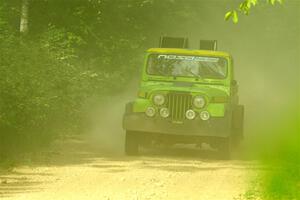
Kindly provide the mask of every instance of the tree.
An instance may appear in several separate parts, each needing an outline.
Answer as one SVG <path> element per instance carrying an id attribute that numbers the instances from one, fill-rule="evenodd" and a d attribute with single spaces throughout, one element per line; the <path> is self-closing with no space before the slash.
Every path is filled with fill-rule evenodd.
<path id="1" fill-rule="evenodd" d="M 240 3 L 239 7 L 240 8 L 229 11 L 225 14 L 225 20 L 229 20 L 231 18 L 233 22 L 234 23 L 238 23 L 239 17 L 238 18 L 238 13 L 243 13 L 241 14 L 249 15 L 249 13 L 252 7 L 256 6 L 260 1 L 261 0 L 245 0 L 241 3 Z M 276 2 L 280 4 L 284 3 L 283 2 L 283 0 L 266 0 L 267 3 L 273 5 L 275 5 Z"/>
<path id="2" fill-rule="evenodd" d="M 22 0 L 21 8 L 20 21 L 20 33 L 22 34 L 26 34 L 28 31 L 28 22 L 29 18 L 28 14 L 29 6 L 29 0 Z"/>

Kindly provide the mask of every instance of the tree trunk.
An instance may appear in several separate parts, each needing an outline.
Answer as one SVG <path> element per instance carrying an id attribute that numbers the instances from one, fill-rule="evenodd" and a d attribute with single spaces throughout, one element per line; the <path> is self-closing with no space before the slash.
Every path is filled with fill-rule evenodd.
<path id="1" fill-rule="evenodd" d="M 28 31 L 28 16 L 29 4 L 29 0 L 22 0 L 21 10 L 20 23 L 20 33 L 22 34 L 26 34 Z"/>

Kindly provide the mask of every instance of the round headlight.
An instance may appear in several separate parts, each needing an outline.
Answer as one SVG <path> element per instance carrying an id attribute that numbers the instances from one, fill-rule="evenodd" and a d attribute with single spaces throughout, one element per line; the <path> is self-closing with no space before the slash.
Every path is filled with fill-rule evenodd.
<path id="1" fill-rule="evenodd" d="M 152 117 L 155 116 L 156 111 L 155 108 L 151 107 L 148 107 L 145 112 L 145 113 L 148 117 Z"/>
<path id="2" fill-rule="evenodd" d="M 196 116 L 196 115 L 195 111 L 191 110 L 187 110 L 186 113 L 186 118 L 190 120 L 194 119 Z"/>
<path id="3" fill-rule="evenodd" d="M 160 94 L 157 94 L 153 96 L 153 101 L 155 105 L 160 106 L 164 104 L 165 103 L 165 99 L 164 95 Z"/>
<path id="4" fill-rule="evenodd" d="M 200 118 L 205 121 L 209 119 L 210 117 L 210 115 L 208 111 L 202 111 L 200 114 Z"/>
<path id="5" fill-rule="evenodd" d="M 160 108 L 160 113 L 161 117 L 165 118 L 169 117 L 169 113 L 170 115 L 168 108 L 162 108 L 161 110 Z"/>
<path id="6" fill-rule="evenodd" d="M 203 108 L 204 107 L 206 102 L 205 103 L 205 99 L 201 96 L 197 96 L 193 99 L 193 103 L 194 107 L 199 108 Z"/>

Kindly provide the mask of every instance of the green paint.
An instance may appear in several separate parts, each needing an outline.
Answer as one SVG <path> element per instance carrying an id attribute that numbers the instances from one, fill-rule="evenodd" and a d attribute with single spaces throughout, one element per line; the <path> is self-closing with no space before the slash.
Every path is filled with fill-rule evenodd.
<path id="1" fill-rule="evenodd" d="M 139 113 L 141 112 L 145 112 L 146 108 L 151 105 L 151 101 L 147 99 L 144 99 L 138 98 L 134 101 L 133 108 L 133 112 Z"/>
<path id="2" fill-rule="evenodd" d="M 195 109 L 196 111 L 207 110 L 210 112 L 212 117 L 223 117 L 225 114 L 225 110 L 226 106 L 234 105 L 238 103 L 237 98 L 237 94 L 232 94 L 232 87 L 231 83 L 233 79 L 233 71 L 232 58 L 228 53 L 216 51 L 191 50 L 183 49 L 178 49 L 152 48 L 147 51 L 143 69 L 141 75 L 142 77 L 139 88 L 139 98 L 134 101 L 133 112 L 144 112 L 148 106 L 153 105 L 152 100 L 153 95 L 160 94 L 166 95 L 171 92 L 188 93 L 193 97 L 197 96 L 201 96 L 205 97 L 207 104 L 204 109 Z M 147 63 L 150 54 L 158 54 L 156 53 L 182 55 L 214 57 L 220 57 L 225 58 L 228 62 L 227 77 L 224 79 L 200 79 L 198 80 L 193 77 L 176 77 L 159 75 L 149 75 L 147 72 Z M 219 97 L 226 99 L 226 102 L 210 102 Z"/>
<path id="3" fill-rule="evenodd" d="M 237 93 L 233 93 L 233 87 L 231 83 L 234 79 L 233 74 L 232 58 L 228 53 L 216 51 L 191 50 L 185 49 L 178 49 L 152 48 L 147 51 L 143 69 L 141 76 L 141 80 L 139 88 L 139 97 L 134 101 L 133 112 L 144 112 L 148 106 L 152 105 L 153 107 L 152 99 L 155 94 L 162 94 L 166 96 L 169 92 L 176 93 L 189 93 L 192 97 L 199 96 L 203 96 L 207 102 L 205 107 L 202 109 L 195 109 L 195 111 L 200 112 L 201 110 L 205 110 L 209 111 L 212 117 L 225 117 L 225 108 L 232 109 L 232 107 L 238 104 L 238 100 Z M 194 56 L 217 57 L 225 58 L 228 62 L 227 69 L 227 77 L 224 79 L 211 79 L 209 78 L 197 79 L 193 77 L 176 77 L 160 75 L 149 75 L 147 72 L 147 67 L 148 59 L 151 54 L 168 54 L 177 55 Z M 216 99 L 221 99 L 225 99 L 225 102 L 212 102 Z"/>
<path id="4" fill-rule="evenodd" d="M 223 117 L 225 114 L 225 104 L 221 103 L 212 103 L 208 105 L 207 110 L 210 113 L 212 117 Z"/>

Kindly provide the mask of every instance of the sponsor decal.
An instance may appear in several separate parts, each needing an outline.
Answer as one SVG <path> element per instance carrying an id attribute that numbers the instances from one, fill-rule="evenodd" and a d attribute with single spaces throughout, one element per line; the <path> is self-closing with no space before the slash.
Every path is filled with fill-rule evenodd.
<path id="1" fill-rule="evenodd" d="M 158 55 L 157 59 L 158 58 L 159 59 L 176 60 L 180 60 L 193 61 L 197 61 L 214 62 L 218 62 L 219 60 L 219 58 L 211 57 L 207 57 L 191 56 L 175 55 Z"/>

